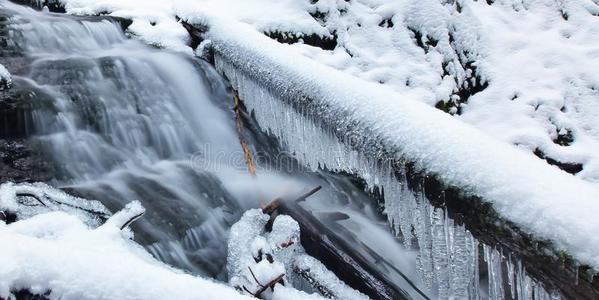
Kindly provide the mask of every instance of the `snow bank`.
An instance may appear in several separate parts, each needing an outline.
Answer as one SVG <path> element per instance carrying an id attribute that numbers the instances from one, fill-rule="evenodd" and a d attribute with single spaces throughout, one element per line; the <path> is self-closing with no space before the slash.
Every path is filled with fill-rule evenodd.
<path id="1" fill-rule="evenodd" d="M 271 217 L 258 209 L 252 209 L 244 213 L 240 220 L 232 226 L 228 246 L 227 268 L 229 277 L 229 284 L 245 292 L 266 299 L 325 299 L 316 294 L 308 294 L 289 287 L 303 284 L 298 270 L 309 276 L 318 285 L 328 291 L 330 296 L 335 299 L 350 299 L 361 300 L 370 298 L 353 289 L 340 280 L 337 276 L 325 267 L 321 262 L 306 254 L 300 243 L 300 231 L 299 224 L 290 217 L 285 215 L 277 216 L 272 223 L 272 230 L 266 232 L 266 225 Z M 267 284 L 272 282 L 284 282 L 287 286 L 286 288 L 276 284 L 272 292 Z"/>
<path id="2" fill-rule="evenodd" d="M 189 39 L 187 32 L 176 19 L 172 7 L 171 1 L 157 0 L 129 0 L 125 1 L 119 0 L 60 0 L 64 5 L 66 10 L 69 14 L 80 15 L 87 15 L 108 14 L 112 16 L 126 18 L 134 21 L 128 28 L 128 32 L 134 35 L 145 42 L 159 47 L 163 47 L 191 54 L 191 49 L 186 45 Z"/>
<path id="3" fill-rule="evenodd" d="M 0 65 L 0 90 L 4 90 L 10 88 L 12 84 L 12 77 L 11 75 L 5 67 L 1 64 Z"/>
<path id="4" fill-rule="evenodd" d="M 140 246 L 131 240 L 132 235 L 131 231 L 119 229 L 123 220 L 130 219 L 144 210 L 138 202 L 134 202 L 123 211 L 118 213 L 105 224 L 93 230 L 78 217 L 62 212 L 52 212 L 40 214 L 24 220 L 9 224 L 0 221 L 0 239 L 3 243 L 0 252 L 0 298 L 8 299 L 11 291 L 27 289 L 34 293 L 43 294 L 50 291 L 49 299 L 241 299 L 251 299 L 222 284 L 183 273 L 157 261 Z"/>
<path id="5" fill-rule="evenodd" d="M 599 45 L 599 5 L 586 0 L 562 1 L 543 0 L 522 2 L 515 0 L 496 1 L 491 5 L 486 1 L 386 0 L 374 1 L 366 0 L 346 1 L 324 0 L 317 1 L 227 0 L 173 0 L 167 1 L 61 0 L 70 14 L 93 14 L 106 13 L 135 20 L 129 31 L 148 43 L 191 53 L 187 46 L 188 36 L 176 17 L 193 18 L 206 25 L 216 18 L 248 24 L 258 32 L 292 34 L 298 36 L 316 35 L 325 38 L 336 38 L 336 48 L 329 51 L 300 42 L 285 46 L 288 52 L 294 52 L 362 79 L 385 86 L 419 101 L 439 106 L 497 139 L 527 149 L 532 157 L 534 152 L 560 164 L 570 164 L 578 177 L 591 182 L 599 182 L 599 123 L 597 116 L 599 80 L 594 71 L 599 67 L 596 57 Z"/>

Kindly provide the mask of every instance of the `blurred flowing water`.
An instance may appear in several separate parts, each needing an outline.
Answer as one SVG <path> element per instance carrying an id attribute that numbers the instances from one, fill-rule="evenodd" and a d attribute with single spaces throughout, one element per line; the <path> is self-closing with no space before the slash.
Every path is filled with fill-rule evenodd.
<path id="1" fill-rule="evenodd" d="M 208 63 L 180 54 L 151 48 L 126 37 L 119 23 L 110 20 L 71 17 L 39 12 L 7 2 L 0 3 L 10 22 L 7 29 L 10 40 L 5 48 L 22 55 L 28 63 L 19 74 L 14 74 L 15 88 L 29 89 L 35 101 L 34 109 L 23 116 L 23 123 L 34 144 L 51 158 L 56 174 L 52 184 L 60 186 L 87 198 L 98 199 L 114 212 L 132 200 L 141 200 L 148 213 L 134 225 L 135 239 L 157 258 L 167 263 L 194 273 L 225 279 L 226 240 L 229 228 L 245 210 L 278 197 L 298 195 L 317 185 L 323 185 L 323 190 L 309 201 L 315 210 L 344 212 L 352 216 L 337 229 L 350 240 L 369 238 L 372 248 L 389 257 L 394 267 L 415 275 L 414 253 L 403 248 L 389 231 L 385 221 L 359 182 L 348 176 L 306 171 L 291 158 L 281 151 L 274 141 L 258 130 L 250 117 L 246 115 L 242 134 L 256 157 L 258 177 L 248 175 L 236 128 L 233 99 L 224 81 Z M 400 278 L 394 270 L 388 275 Z"/>
<path id="2" fill-rule="evenodd" d="M 368 183 L 347 174 L 328 172 L 319 155 L 331 156 L 330 151 L 344 152 L 344 146 L 320 137 L 320 129 L 282 105 L 241 74 L 231 81 L 251 87 L 241 98 L 257 98 L 253 111 L 263 112 L 259 117 L 243 112 L 240 133 L 236 127 L 233 97 L 226 82 L 208 63 L 186 55 L 152 48 L 127 37 L 119 23 L 111 19 L 74 17 L 40 12 L 0 0 L 0 29 L 7 37 L 0 56 L 10 57 L 20 65 L 14 76 L 14 89 L 26 91 L 31 103 L 15 124 L 51 161 L 55 175 L 50 183 L 87 198 L 99 200 L 111 210 L 116 211 L 132 200 L 140 200 L 147 209 L 146 215 L 134 225 L 135 239 L 159 260 L 190 272 L 225 280 L 226 243 L 229 229 L 244 211 L 281 196 L 293 198 L 318 185 L 323 186 L 322 190 L 302 205 L 317 216 L 340 212 L 348 216 L 345 220 L 320 218 L 324 225 L 356 247 L 355 251 L 371 259 L 376 268 L 414 299 L 426 299 L 416 289 L 423 290 L 429 298 L 558 299 L 559 294 L 549 293 L 527 275 L 520 263 L 507 257 L 494 248 L 479 243 L 463 226 L 455 224 L 442 209 L 432 207 L 424 195 L 407 190 L 408 183 L 383 183 L 385 196 L 395 195 L 405 200 L 391 205 L 375 193 L 367 193 Z M 248 144 L 258 168 L 256 177 L 248 174 L 240 137 Z M 383 211 L 388 214 L 400 212 L 391 229 Z M 277 132 L 263 133 L 264 124 L 271 124 Z M 409 247 L 413 239 L 418 239 L 418 247 Z M 237 73 L 227 66 L 220 66 L 231 74 Z M 422 223 L 420 227 L 410 224 L 412 219 Z M 293 150 L 290 154 L 283 151 L 285 145 Z M 399 230 L 404 231 L 404 237 L 395 236 Z"/>

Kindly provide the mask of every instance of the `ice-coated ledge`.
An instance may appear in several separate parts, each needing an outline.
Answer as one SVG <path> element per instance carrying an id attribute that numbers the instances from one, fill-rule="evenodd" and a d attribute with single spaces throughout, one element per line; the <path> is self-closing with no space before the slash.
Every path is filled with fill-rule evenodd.
<path id="1" fill-rule="evenodd" d="M 342 139 L 347 135 L 358 135 L 359 149 L 377 149 L 368 153 L 371 158 L 413 162 L 417 168 L 435 176 L 444 183 L 490 203 L 499 214 L 539 238 L 553 241 L 558 249 L 566 251 L 578 260 L 599 270 L 599 254 L 593 249 L 599 249 L 599 218 L 599 190 L 592 185 L 534 158 L 530 153 L 491 138 L 480 131 L 442 112 L 413 99 L 408 95 L 400 95 L 380 85 L 366 82 L 296 54 L 287 52 L 286 48 L 244 24 L 212 18 L 208 20 L 210 30 L 207 36 L 212 42 L 217 58 L 230 67 L 259 83 L 260 87 L 301 111 L 311 112 L 315 120 L 322 122 Z M 191 15 L 182 17 L 191 23 L 206 24 L 207 18 L 195 18 Z"/>

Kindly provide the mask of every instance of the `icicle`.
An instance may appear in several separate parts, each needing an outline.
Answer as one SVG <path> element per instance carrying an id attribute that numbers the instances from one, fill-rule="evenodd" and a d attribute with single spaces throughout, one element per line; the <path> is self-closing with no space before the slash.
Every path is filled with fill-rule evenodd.
<path id="1" fill-rule="evenodd" d="M 430 290 L 434 287 L 439 288 L 439 299 L 480 299 L 479 242 L 462 226 L 455 225 L 445 210 L 433 207 L 419 186 L 414 189 L 408 188 L 408 180 L 405 169 L 392 167 L 384 159 L 382 151 L 374 149 L 361 149 L 353 139 L 362 140 L 361 132 L 352 132 L 350 137 L 343 135 L 343 128 L 329 128 L 322 125 L 321 120 L 326 118 L 326 109 L 314 102 L 297 99 L 303 97 L 285 89 L 282 93 L 290 93 L 281 98 L 273 93 L 274 89 L 281 93 L 281 87 L 268 87 L 272 82 L 257 83 L 250 75 L 241 72 L 217 54 L 215 58 L 217 69 L 228 77 L 233 87 L 238 91 L 248 110 L 254 112 L 259 126 L 276 137 L 284 148 L 302 164 L 314 171 L 324 167 L 333 171 L 342 171 L 357 175 L 365 181 L 368 190 L 382 189 L 384 193 L 384 211 L 394 232 L 403 238 L 404 245 L 409 248 L 416 240 L 418 251 L 416 261 L 418 274 L 424 286 Z M 505 298 L 502 264 L 506 263 L 511 297 L 519 299 L 533 299 L 533 283 L 519 261 L 516 267 L 497 250 L 487 245 L 482 244 L 485 262 L 489 271 L 488 281 L 490 299 L 502 300 Z M 292 106 L 291 101 L 295 101 L 296 108 Z"/>
<path id="2" fill-rule="evenodd" d="M 439 299 L 449 299 L 448 261 L 448 254 L 446 234 L 443 215 L 443 210 L 439 208 L 433 210 L 432 219 L 432 258 L 435 278 L 438 284 L 439 294 Z"/>

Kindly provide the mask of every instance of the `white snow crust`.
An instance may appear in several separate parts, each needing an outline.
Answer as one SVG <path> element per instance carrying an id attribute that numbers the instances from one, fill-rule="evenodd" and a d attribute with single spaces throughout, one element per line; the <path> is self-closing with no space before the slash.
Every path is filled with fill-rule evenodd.
<path id="1" fill-rule="evenodd" d="M 138 202 L 133 202 L 124 212 L 118 213 L 105 224 L 97 228 L 91 228 L 76 216 L 61 212 L 51 212 L 41 214 L 9 224 L 0 221 L 0 239 L 2 243 L 0 250 L 0 298 L 9 299 L 10 293 L 21 289 L 27 289 L 33 293 L 44 294 L 49 292 L 49 299 L 240 299 L 253 299 L 242 295 L 230 287 L 205 279 L 186 274 L 157 261 L 139 245 L 131 240 L 132 234 L 129 230 L 122 231 L 117 224 L 121 224 L 121 219 L 144 210 Z"/>

